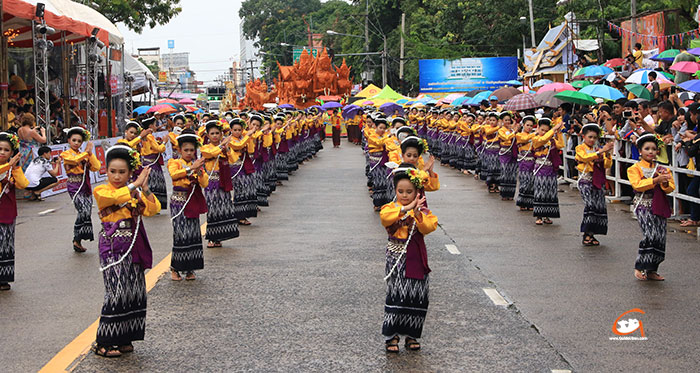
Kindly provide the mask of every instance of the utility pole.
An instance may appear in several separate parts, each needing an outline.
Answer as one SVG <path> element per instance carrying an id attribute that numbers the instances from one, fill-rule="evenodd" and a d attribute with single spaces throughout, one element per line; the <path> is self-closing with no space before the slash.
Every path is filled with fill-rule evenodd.
<path id="1" fill-rule="evenodd" d="M 365 53 L 369 53 L 369 0 L 366 0 L 365 24 Z M 370 69 L 369 64 L 370 59 L 369 55 L 365 55 L 365 74 L 364 81 L 369 82 Z"/>
<path id="2" fill-rule="evenodd" d="M 405 22 L 405 13 L 402 13 L 401 20 L 401 26 L 400 49 L 400 54 L 399 73 L 399 77 L 401 81 L 403 81 L 404 75 L 404 44 Z"/>
<path id="3" fill-rule="evenodd" d="M 382 63 L 382 80 L 383 86 L 387 86 L 387 44 L 386 35 L 383 35 L 383 42 Z"/>
<path id="4" fill-rule="evenodd" d="M 533 0 L 528 0 L 529 14 L 530 21 L 531 41 L 531 46 L 534 48 L 536 45 L 535 32 L 534 23 L 533 4 Z"/>

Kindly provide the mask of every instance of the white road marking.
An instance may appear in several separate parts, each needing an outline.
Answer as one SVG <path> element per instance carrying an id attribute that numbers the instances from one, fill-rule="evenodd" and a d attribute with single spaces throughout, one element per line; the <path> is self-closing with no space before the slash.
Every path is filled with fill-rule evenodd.
<path id="1" fill-rule="evenodd" d="M 561 369 L 552 369 L 551 372 L 554 373 L 571 373 L 571 370 Z"/>
<path id="2" fill-rule="evenodd" d="M 450 244 L 446 244 L 445 246 L 448 251 L 452 254 L 454 255 L 458 255 L 461 254 L 456 245 Z"/>
<path id="3" fill-rule="evenodd" d="M 509 304 L 501 294 L 494 288 L 483 288 L 484 293 L 490 298 L 495 305 L 500 306 L 508 306 Z"/>
<path id="4" fill-rule="evenodd" d="M 42 211 L 37 214 L 41 216 L 57 211 L 55 210 L 57 209 L 48 209 L 43 211 Z"/>

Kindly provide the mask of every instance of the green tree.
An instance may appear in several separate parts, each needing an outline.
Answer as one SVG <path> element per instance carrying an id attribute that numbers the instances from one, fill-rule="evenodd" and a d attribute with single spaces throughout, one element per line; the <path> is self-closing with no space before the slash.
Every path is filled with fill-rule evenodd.
<path id="1" fill-rule="evenodd" d="M 90 0 L 81 2 L 97 10 L 114 23 L 120 22 L 126 24 L 128 28 L 136 32 L 140 33 L 147 24 L 151 28 L 161 24 L 165 24 L 182 11 L 181 6 L 179 8 L 180 0 Z"/>
<path id="2" fill-rule="evenodd" d="M 150 63 L 152 64 L 148 64 L 143 58 L 139 57 L 138 60 L 139 61 L 145 65 L 154 75 L 154 76 L 158 77 L 158 72 L 159 74 L 160 69 L 157 63 L 155 62 Z"/>

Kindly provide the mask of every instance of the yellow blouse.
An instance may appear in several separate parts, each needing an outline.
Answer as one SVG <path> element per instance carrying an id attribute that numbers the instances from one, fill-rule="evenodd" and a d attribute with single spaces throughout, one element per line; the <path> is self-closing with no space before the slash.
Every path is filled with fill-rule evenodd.
<path id="1" fill-rule="evenodd" d="M 230 148 L 226 147 L 226 151 L 223 155 L 223 150 L 219 146 L 211 144 L 204 144 L 200 149 L 202 156 L 206 159 L 205 164 L 205 169 L 210 173 L 214 170 L 219 170 L 219 163 L 216 157 L 227 157 L 227 161 L 230 163 L 234 163 L 238 157 L 233 155 L 233 152 Z"/>
<path id="2" fill-rule="evenodd" d="M 550 141 L 555 135 L 554 130 L 550 129 L 548 132 L 541 136 L 535 135 L 532 140 L 533 145 L 533 149 L 535 149 L 534 155 L 537 157 L 545 156 L 549 151 L 549 147 Z M 558 149 L 564 148 L 565 144 L 562 133 L 557 131 L 555 142 L 555 147 Z"/>
<path id="3" fill-rule="evenodd" d="M 136 137 L 130 141 L 127 140 L 123 138 L 118 140 L 117 142 L 118 144 L 122 144 L 128 146 L 133 149 L 136 150 L 138 145 L 142 142 L 142 140 L 141 136 Z"/>
<path id="4" fill-rule="evenodd" d="M 18 189 L 25 189 L 29 183 L 25 176 L 21 167 L 15 166 L 11 171 L 10 180 L 14 180 L 15 188 Z M 4 164 L 0 165 L 0 175 L 5 175 L 10 168 L 9 162 Z"/>
<path id="5" fill-rule="evenodd" d="M 381 223 L 384 227 L 388 227 L 392 225 L 405 215 L 415 217 L 414 211 L 412 210 L 402 213 L 400 209 L 404 206 L 397 202 L 393 202 L 383 205 L 380 212 Z M 429 211 L 426 213 L 419 212 L 422 217 L 420 223 L 416 218 L 416 227 L 421 234 L 426 235 L 434 231 L 437 228 L 438 218 Z M 410 226 L 400 227 L 393 235 L 393 236 L 399 239 L 407 239 L 408 237 Z"/>
<path id="6" fill-rule="evenodd" d="M 68 149 L 60 154 L 60 156 L 63 160 L 64 166 L 67 173 L 72 174 L 83 174 L 84 170 L 82 162 L 87 159 L 90 171 L 97 171 L 101 168 L 101 164 L 93 152 L 91 155 L 84 151 L 79 153 L 72 149 Z"/>
<path id="7" fill-rule="evenodd" d="M 252 135 L 250 136 L 251 140 L 247 144 L 247 149 L 248 153 L 252 155 L 253 154 L 255 153 L 255 148 L 257 144 L 257 140 L 263 135 L 262 131 L 257 131 Z"/>
<path id="8" fill-rule="evenodd" d="M 499 136 L 495 133 L 499 130 L 499 127 L 495 126 L 487 125 L 485 125 L 481 127 L 483 135 L 487 138 L 484 140 L 488 143 L 493 143 L 497 141 Z"/>
<path id="9" fill-rule="evenodd" d="M 534 133 L 528 133 L 520 132 L 515 135 L 515 136 L 518 147 L 519 152 L 530 151 L 532 150 L 532 140 L 536 134 Z"/>
<path id="10" fill-rule="evenodd" d="M 588 146 L 584 142 L 576 147 L 576 154 L 575 158 L 578 163 L 577 168 L 580 172 L 584 173 L 593 172 L 594 163 L 598 158 L 597 150 Z M 603 164 L 604 168 L 610 168 L 612 165 L 612 157 L 607 153 L 600 153 L 603 154 L 604 160 Z"/>
<path id="11" fill-rule="evenodd" d="M 383 152 L 385 148 L 386 139 L 385 135 L 381 137 L 375 133 L 377 132 L 372 131 L 372 132 L 367 138 L 368 151 L 371 153 L 379 152 Z"/>
<path id="12" fill-rule="evenodd" d="M 168 170 L 173 182 L 173 187 L 189 188 L 191 183 L 190 178 L 187 177 L 187 172 L 186 167 L 191 167 L 194 162 L 187 162 L 183 159 L 170 159 L 168 162 Z M 208 184 L 208 174 L 204 171 L 200 176 L 195 173 L 193 174 L 201 188 L 205 188 Z"/>
<path id="13" fill-rule="evenodd" d="M 126 204 L 132 202 L 137 203 L 137 199 L 133 199 L 127 186 L 116 188 L 110 182 L 100 185 L 94 188 L 93 193 L 99 210 L 116 205 L 125 205 L 107 216 L 100 219 L 104 222 L 116 222 L 123 219 L 131 218 L 131 213 Z M 150 201 L 142 195 L 138 197 L 145 204 L 144 216 L 152 216 L 161 211 L 161 204 L 157 198 L 153 198 L 154 202 Z"/>
<path id="14" fill-rule="evenodd" d="M 510 147 L 512 143 L 513 139 L 516 135 L 516 133 L 509 129 L 505 127 L 501 127 L 498 131 L 498 132 L 497 136 L 500 141 L 500 145 L 503 147 Z"/>
<path id="15" fill-rule="evenodd" d="M 178 135 L 173 132 L 171 132 L 168 134 L 168 138 L 172 146 L 173 151 L 179 151 L 178 143 L 177 141 L 177 137 Z"/>
<path id="16" fill-rule="evenodd" d="M 628 178 L 634 190 L 638 192 L 643 192 L 651 190 L 655 187 L 653 180 L 653 175 L 647 178 L 644 174 L 644 168 L 650 172 L 657 166 L 651 164 L 645 160 L 641 160 L 627 169 Z M 668 187 L 664 187 L 661 183 L 661 188 L 666 194 L 673 192 L 675 189 L 675 183 L 673 177 L 668 183 Z M 658 170 L 664 169 L 668 172 L 671 172 L 666 168 L 659 165 Z"/>
<path id="17" fill-rule="evenodd" d="M 159 144 L 155 137 L 151 134 L 148 134 L 145 139 L 142 139 L 142 143 L 141 154 L 144 156 L 163 153 L 165 152 L 166 148 L 165 144 Z"/>
<path id="18" fill-rule="evenodd" d="M 234 163 L 238 161 L 242 155 L 242 151 L 247 148 L 249 140 L 250 140 L 250 136 L 244 135 L 239 139 L 232 137 L 228 145 L 232 151 L 232 157 L 230 163 Z"/>

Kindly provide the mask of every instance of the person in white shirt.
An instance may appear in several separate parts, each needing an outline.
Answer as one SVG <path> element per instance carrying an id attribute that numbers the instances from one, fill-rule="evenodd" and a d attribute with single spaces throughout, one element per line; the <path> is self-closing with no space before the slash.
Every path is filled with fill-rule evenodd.
<path id="1" fill-rule="evenodd" d="M 56 185 L 58 181 L 56 176 L 58 175 L 60 163 L 58 158 L 51 160 L 51 149 L 47 146 L 41 146 L 38 151 L 38 157 L 32 160 L 24 174 L 29 182 L 26 191 L 25 199 L 41 201 L 41 193 L 46 190 L 51 188 Z"/>

